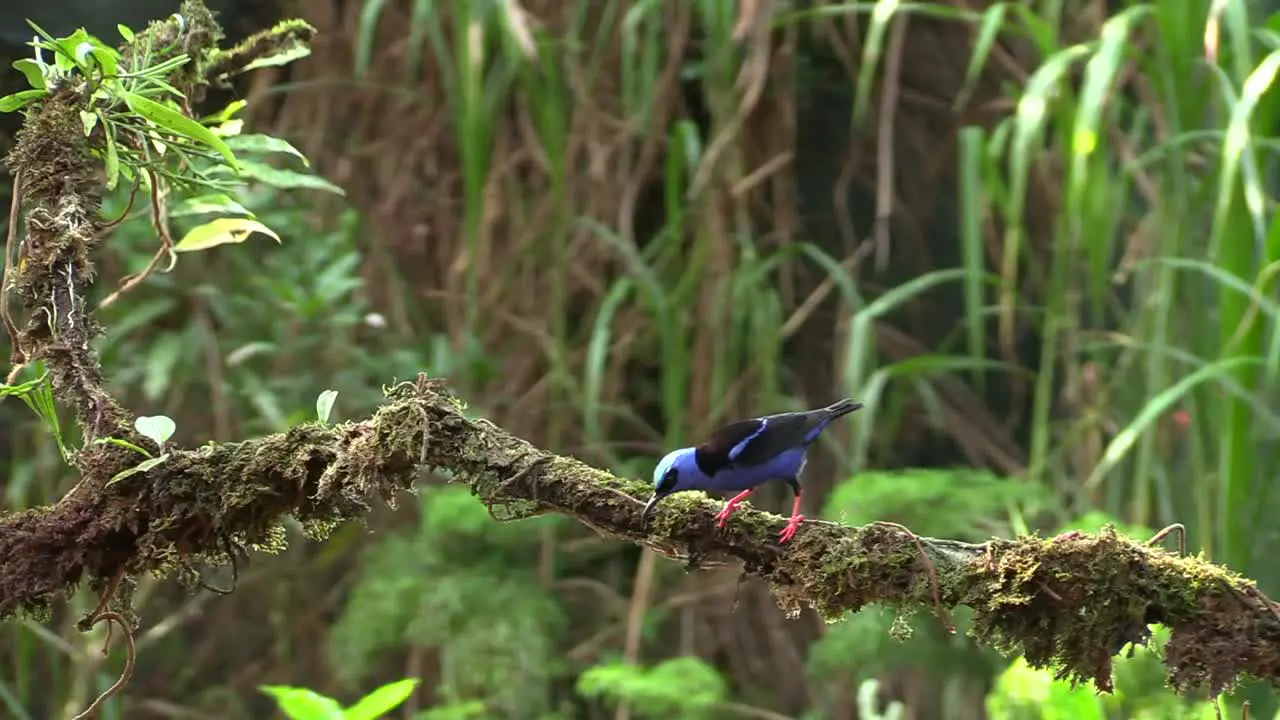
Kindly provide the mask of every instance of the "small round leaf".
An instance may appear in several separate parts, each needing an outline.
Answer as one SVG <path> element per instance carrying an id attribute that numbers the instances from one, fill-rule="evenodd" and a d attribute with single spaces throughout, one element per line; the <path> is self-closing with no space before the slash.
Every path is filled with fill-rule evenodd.
<path id="1" fill-rule="evenodd" d="M 328 389 L 319 394 L 316 401 L 316 406 L 317 416 L 321 424 L 327 424 L 338 393 L 336 390 Z"/>
<path id="2" fill-rule="evenodd" d="M 176 429 L 176 424 L 170 417 L 162 416 L 140 416 L 135 422 L 135 429 L 141 434 L 151 439 L 161 446 L 172 436 Z"/>

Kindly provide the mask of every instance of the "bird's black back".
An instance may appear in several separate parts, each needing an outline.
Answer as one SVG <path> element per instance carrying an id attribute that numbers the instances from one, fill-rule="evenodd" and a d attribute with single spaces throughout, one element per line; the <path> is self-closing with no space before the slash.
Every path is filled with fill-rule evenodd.
<path id="1" fill-rule="evenodd" d="M 814 439 L 811 434 L 821 426 L 837 418 L 862 407 L 861 403 L 845 399 L 827 407 L 808 411 L 783 413 L 731 423 L 715 431 L 709 439 L 695 449 L 695 457 L 700 469 L 709 476 L 728 466 L 748 467 L 763 464 L 786 450 L 806 445 Z"/>

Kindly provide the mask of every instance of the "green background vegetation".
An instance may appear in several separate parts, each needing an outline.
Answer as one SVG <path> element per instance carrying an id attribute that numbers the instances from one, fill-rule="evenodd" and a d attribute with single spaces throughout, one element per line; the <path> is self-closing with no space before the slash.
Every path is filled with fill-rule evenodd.
<path id="1" fill-rule="evenodd" d="M 1117 523 L 1138 537 L 1174 521 L 1188 526 L 1188 546 L 1280 593 L 1271 490 L 1276 486 L 1280 350 L 1274 277 L 1280 255 L 1273 150 L 1280 22 L 1263 3 L 1148 2 L 906 3 L 793 4 L 614 0 L 515 3 L 299 0 L 279 9 L 320 29 L 312 58 L 243 81 L 254 130 L 289 137 L 347 197 L 262 188 L 243 201 L 285 240 L 223 247 L 184 261 L 104 309 L 103 362 L 114 389 L 138 413 L 174 417 L 180 443 L 238 440 L 312 418 L 317 392 L 339 390 L 334 418 L 361 417 L 379 404 L 382 386 L 422 371 L 443 376 L 483 415 L 547 449 L 644 478 L 664 448 L 691 442 L 724 420 L 856 397 L 869 406 L 832 431 L 807 471 L 808 514 L 854 523 L 891 519 L 926 535 L 971 539 Z M 267 717 L 275 703 L 259 685 L 304 686 L 349 703 L 390 680 L 419 678 L 406 718 L 497 718 L 1205 718 L 1211 707 L 1164 691 L 1157 639 L 1117 664 L 1117 694 L 1100 699 L 973 645 L 962 632 L 947 636 L 932 617 L 872 608 L 836 624 L 781 616 L 764 588 L 728 568 L 696 573 L 553 516 L 498 525 L 467 492 L 441 483 L 424 487 L 417 506 L 342 528 L 325 544 L 296 541 L 280 557 L 255 556 L 230 598 L 141 581 L 139 666 L 126 697 L 108 702 L 101 717 Z M 18 621 L 1 628 L 0 705 L 13 718 L 69 718 L 115 680 L 120 658 L 99 655 L 105 629 L 80 636 L 71 627 L 95 602 L 84 593 L 50 626 Z M 50 502 L 73 484 L 55 442 L 21 404 L 2 404 L 6 510 Z M 100 260 L 102 294 L 150 259 L 156 242 L 144 213 L 113 231 Z M 1248 685 L 1231 700 L 1252 699 L 1255 718 L 1277 712 L 1271 692 Z M 786 488 L 762 491 L 755 505 L 784 510 Z M 123 211 L 127 192 L 116 193 L 103 213 Z"/>

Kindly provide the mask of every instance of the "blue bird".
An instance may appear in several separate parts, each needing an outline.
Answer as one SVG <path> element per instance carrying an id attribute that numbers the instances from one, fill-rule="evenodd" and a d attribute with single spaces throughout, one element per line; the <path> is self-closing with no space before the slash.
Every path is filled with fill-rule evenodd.
<path id="1" fill-rule="evenodd" d="M 799 477 L 806 463 L 808 448 L 831 422 L 863 407 L 862 403 L 844 399 L 827 407 L 803 412 L 783 413 L 739 421 L 720 428 L 703 444 L 671 451 L 658 464 L 653 474 L 654 493 L 642 511 L 642 522 L 646 521 L 662 499 L 674 493 L 697 490 L 706 491 L 739 491 L 716 517 L 720 528 L 724 527 L 737 506 L 764 483 L 776 480 L 785 481 L 795 493 L 793 511 L 786 527 L 779 536 L 783 544 L 793 537 L 804 518 L 800 513 L 802 493 Z"/>

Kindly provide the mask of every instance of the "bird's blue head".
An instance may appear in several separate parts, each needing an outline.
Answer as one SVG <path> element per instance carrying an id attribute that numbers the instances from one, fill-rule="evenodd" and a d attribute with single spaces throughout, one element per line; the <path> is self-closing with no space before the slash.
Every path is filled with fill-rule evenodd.
<path id="1" fill-rule="evenodd" d="M 702 474 L 696 463 L 695 448 L 690 447 L 673 451 L 664 456 L 655 468 L 653 476 L 654 492 L 642 513 L 642 522 L 647 520 L 661 500 L 672 493 L 695 489 L 696 481 Z"/>

